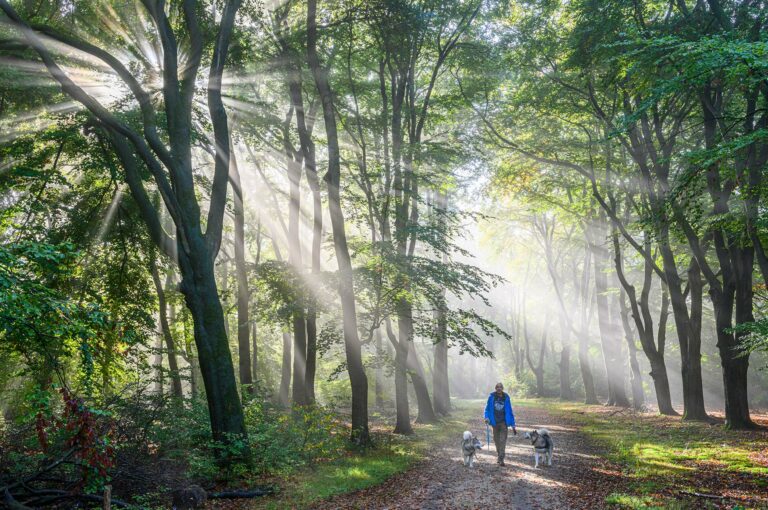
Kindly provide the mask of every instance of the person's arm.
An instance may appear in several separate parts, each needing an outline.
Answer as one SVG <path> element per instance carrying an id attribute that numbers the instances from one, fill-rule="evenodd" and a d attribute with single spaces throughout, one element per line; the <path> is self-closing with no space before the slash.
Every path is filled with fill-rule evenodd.
<path id="1" fill-rule="evenodd" d="M 489 398 L 486 405 L 484 413 L 484 419 L 486 424 L 489 424 L 491 420 L 492 407 L 491 403 L 492 397 L 489 397 Z"/>

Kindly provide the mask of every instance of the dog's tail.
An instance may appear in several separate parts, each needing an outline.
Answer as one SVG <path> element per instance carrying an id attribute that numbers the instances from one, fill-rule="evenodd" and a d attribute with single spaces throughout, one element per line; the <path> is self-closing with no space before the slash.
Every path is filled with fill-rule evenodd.
<path id="1" fill-rule="evenodd" d="M 472 437 L 472 435 L 470 431 L 464 431 L 463 435 L 463 439 L 466 440 L 470 440 Z"/>

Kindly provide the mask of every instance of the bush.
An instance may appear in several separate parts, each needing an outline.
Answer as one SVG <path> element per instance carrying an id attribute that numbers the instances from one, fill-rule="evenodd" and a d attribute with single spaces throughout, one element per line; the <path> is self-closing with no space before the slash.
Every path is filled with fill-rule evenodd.
<path id="1" fill-rule="evenodd" d="M 530 371 L 526 370 L 518 377 L 512 372 L 504 375 L 502 379 L 504 383 L 506 392 L 513 396 L 520 397 L 531 397 L 536 395 L 536 383 L 535 376 Z"/>
<path id="2" fill-rule="evenodd" d="M 317 405 L 301 407 L 294 407 L 290 413 L 267 406 L 262 403 L 252 403 L 246 407 L 246 423 L 248 428 L 251 453 L 254 468 L 261 473 L 284 472 L 313 461 L 338 457 L 344 450 L 345 431 L 332 409 Z"/>
<path id="3" fill-rule="evenodd" d="M 0 438 L 0 487 L 20 479 L 26 479 L 30 482 L 23 484 L 13 496 L 17 498 L 28 498 L 35 495 L 35 490 L 50 490 L 58 488 L 53 480 L 66 487 L 67 497 L 101 492 L 105 484 L 109 483 L 115 463 L 114 434 L 114 421 L 111 414 L 91 405 L 65 388 L 52 388 L 42 389 L 35 387 L 27 397 L 27 408 L 8 428 Z M 46 477 L 37 477 L 41 473 L 45 473 Z"/>
<path id="4" fill-rule="evenodd" d="M 304 465 L 345 455 L 347 431 L 332 408 L 317 406 L 298 407 L 289 411 L 255 400 L 244 406 L 248 439 L 234 437 L 225 444 L 212 441 L 207 406 L 202 399 L 179 400 L 164 396 L 145 393 L 145 388 L 113 397 L 99 409 L 66 391 L 37 391 L 26 397 L 26 412 L 0 433 L 0 486 L 28 476 L 73 450 L 67 463 L 58 466 L 55 475 L 76 485 L 82 493 L 99 493 L 105 483 L 111 483 L 116 497 L 128 498 L 134 494 L 154 495 L 150 499 L 162 500 L 174 488 L 196 483 L 207 487 L 214 482 L 252 481 L 266 475 L 287 474 Z M 42 484 L 39 489 L 61 489 L 57 484 Z"/>
<path id="5" fill-rule="evenodd" d="M 332 409 L 317 405 L 294 408 L 289 412 L 259 401 L 253 401 L 244 407 L 248 439 L 244 441 L 233 438 L 225 445 L 207 439 L 192 446 L 187 457 L 190 475 L 196 479 L 213 480 L 230 480 L 255 475 L 284 474 L 311 462 L 336 458 L 344 454 L 346 431 Z M 238 460 L 222 464 L 221 459 Z"/>

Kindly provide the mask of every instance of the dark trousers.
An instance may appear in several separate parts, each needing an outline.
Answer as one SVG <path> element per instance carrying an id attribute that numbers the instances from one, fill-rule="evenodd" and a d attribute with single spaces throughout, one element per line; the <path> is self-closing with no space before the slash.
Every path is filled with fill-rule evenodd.
<path id="1" fill-rule="evenodd" d="M 506 423 L 501 423 L 493 426 L 493 436 L 494 442 L 498 456 L 498 460 L 504 460 L 505 454 L 505 450 L 508 434 L 508 429 Z"/>

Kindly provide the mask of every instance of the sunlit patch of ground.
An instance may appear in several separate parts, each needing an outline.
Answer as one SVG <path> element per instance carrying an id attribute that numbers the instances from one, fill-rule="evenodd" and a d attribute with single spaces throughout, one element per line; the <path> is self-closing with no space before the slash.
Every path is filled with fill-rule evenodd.
<path id="1" fill-rule="evenodd" d="M 725 430 L 721 413 L 712 413 L 716 423 L 683 422 L 679 417 L 667 417 L 648 412 L 639 413 L 600 406 L 547 402 L 557 414 L 575 420 L 581 430 L 607 449 L 608 457 L 620 465 L 628 483 L 605 500 L 608 504 L 623 508 L 768 508 L 768 429 L 753 431 L 739 431 Z M 764 427 L 768 426 L 768 414 L 756 413 L 752 415 L 755 422 Z"/>

